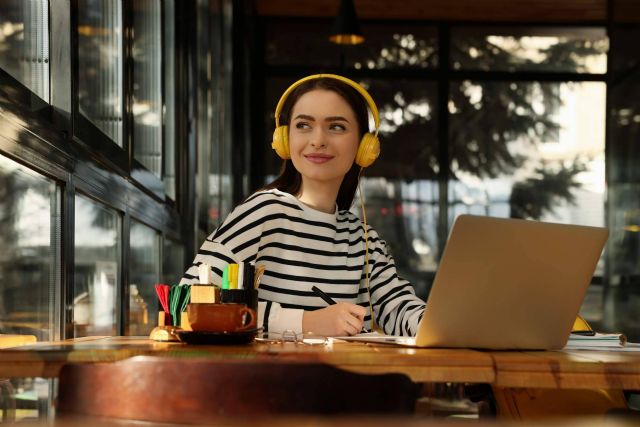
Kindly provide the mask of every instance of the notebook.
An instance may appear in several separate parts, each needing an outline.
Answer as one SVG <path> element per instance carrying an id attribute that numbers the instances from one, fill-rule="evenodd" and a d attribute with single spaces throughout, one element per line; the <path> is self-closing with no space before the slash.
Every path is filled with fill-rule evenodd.
<path id="1" fill-rule="evenodd" d="M 416 338 L 366 334 L 340 338 L 351 340 L 422 347 L 474 348 L 483 349 L 561 349 L 565 345 L 608 236 L 608 230 L 603 228 L 467 215 L 461 215 L 455 221 L 441 259 Z"/>

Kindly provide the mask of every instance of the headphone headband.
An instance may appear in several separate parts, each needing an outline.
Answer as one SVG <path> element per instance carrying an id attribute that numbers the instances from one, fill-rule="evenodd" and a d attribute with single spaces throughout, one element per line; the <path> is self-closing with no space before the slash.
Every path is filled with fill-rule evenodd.
<path id="1" fill-rule="evenodd" d="M 373 99 L 366 89 L 356 82 L 352 80 L 342 76 L 334 74 L 315 74 L 302 78 L 291 85 L 282 95 L 276 107 L 275 116 L 276 127 L 280 127 L 279 120 L 280 114 L 286 100 L 293 90 L 305 82 L 316 79 L 327 78 L 338 80 L 350 86 L 360 93 L 366 101 L 374 119 L 375 128 L 375 132 L 377 135 L 380 121 L 378 109 Z"/>

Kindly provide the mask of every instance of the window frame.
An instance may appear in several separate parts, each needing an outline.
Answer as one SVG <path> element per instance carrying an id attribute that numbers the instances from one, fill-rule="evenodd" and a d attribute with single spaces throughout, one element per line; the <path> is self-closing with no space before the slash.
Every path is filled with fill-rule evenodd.
<path id="1" fill-rule="evenodd" d="M 375 69 L 335 67 L 320 68 L 311 64 L 302 66 L 290 65 L 267 65 L 264 50 L 257 49 L 256 55 L 263 55 L 254 59 L 259 66 L 254 78 L 256 86 L 262 89 L 261 97 L 265 96 L 266 91 L 258 80 L 273 77 L 286 77 L 292 82 L 303 76 L 320 72 L 344 74 L 356 79 L 395 79 L 418 80 L 436 84 L 437 108 L 438 162 L 441 166 L 438 174 L 439 192 L 437 237 L 439 258 L 443 252 L 451 226 L 447 196 L 448 192 L 448 181 L 451 177 L 451 165 L 449 149 L 449 122 L 448 101 L 450 97 L 450 86 L 452 82 L 465 80 L 478 81 L 533 82 L 599 82 L 608 84 L 610 69 L 603 73 L 559 72 L 555 71 L 505 71 L 459 70 L 453 69 L 450 59 L 452 29 L 469 27 L 498 28 L 562 28 L 568 30 L 572 28 L 589 28 L 606 29 L 606 22 L 503 22 L 421 21 L 422 25 L 435 27 L 436 32 L 438 63 L 434 68 L 417 69 L 410 67 L 397 67 L 385 69 Z M 259 33 L 257 37 L 265 40 L 268 25 L 276 27 L 291 21 L 291 17 L 277 17 L 261 16 L 257 26 Z M 267 141 L 269 137 L 263 126 L 264 115 L 254 109 L 252 113 L 254 118 L 255 128 L 260 129 L 256 141 Z M 401 27 L 404 21 L 375 19 L 364 22 Z M 267 174 L 263 163 L 252 171 L 258 177 L 263 179 Z M 308 19 L 315 22 L 324 20 L 328 32 L 331 27 L 331 18 L 302 18 L 298 17 L 294 19 Z M 603 277 L 595 276 L 591 283 L 603 283 Z M 265 185 L 257 178 L 253 187 Z M 266 145 L 256 149 L 267 151 Z M 608 142 L 605 138 L 605 156 Z M 340 48 L 336 47 L 338 53 Z"/>
<path id="2" fill-rule="evenodd" d="M 121 244 L 120 256 L 119 295 L 123 295 L 128 281 L 128 225 L 132 217 L 157 231 L 162 241 L 167 238 L 183 246 L 185 265 L 193 256 L 194 235 L 186 231 L 196 228 L 192 215 L 183 215 L 182 212 L 193 212 L 192 205 L 195 198 L 194 179 L 182 176 L 181 170 L 193 170 L 195 162 L 195 140 L 189 124 L 193 109 L 192 99 L 196 89 L 189 86 L 193 71 L 190 67 L 195 52 L 193 35 L 185 32 L 190 28 L 188 22 L 195 14 L 195 5 L 176 3 L 174 21 L 176 36 L 174 41 L 175 63 L 173 84 L 176 88 L 175 119 L 175 132 L 176 200 L 169 199 L 164 192 L 164 183 L 156 177 L 158 192 L 132 178 L 132 164 L 129 152 L 119 147 L 92 124 L 77 123 L 78 109 L 77 0 L 49 0 L 50 33 L 61 35 L 50 39 L 51 60 L 50 75 L 50 104 L 46 102 L 10 75 L 0 68 L 0 122 L 5 130 L 0 140 L 0 154 L 54 181 L 60 190 L 60 211 L 55 220 L 59 228 L 59 277 L 54 303 L 55 319 L 53 340 L 73 337 L 73 283 L 75 259 L 75 197 L 79 194 L 118 212 L 121 217 L 119 236 Z M 123 333 L 126 313 L 121 304 L 118 308 L 117 333 Z M 87 141 L 73 133 L 77 128 L 86 133 Z M 138 177 L 150 172 L 141 166 Z M 158 262 L 162 268 L 162 244 Z M 108 156 L 114 154 L 119 160 L 114 162 Z M 164 48 L 160 45 L 159 50 L 164 56 Z M 107 141 L 106 150 L 100 145 Z M 163 116 L 163 144 L 165 121 Z M 162 70 L 164 91 L 164 66 Z M 124 7 L 132 7 L 129 1 Z"/>

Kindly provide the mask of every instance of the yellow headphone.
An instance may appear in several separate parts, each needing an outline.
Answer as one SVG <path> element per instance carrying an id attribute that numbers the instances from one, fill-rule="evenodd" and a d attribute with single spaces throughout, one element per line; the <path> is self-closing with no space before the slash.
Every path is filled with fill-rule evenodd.
<path id="1" fill-rule="evenodd" d="M 325 78 L 335 79 L 347 84 L 361 94 L 367 103 L 373 117 L 375 126 L 375 133 L 365 133 L 362 138 L 359 144 L 355 160 L 356 164 L 364 168 L 370 166 L 380 154 L 380 144 L 377 136 L 380 122 L 378 110 L 376 105 L 369 93 L 360 85 L 354 81 L 339 75 L 331 74 L 316 74 L 301 79 L 292 84 L 282 95 L 276 107 L 275 116 L 276 128 L 273 135 L 272 147 L 282 159 L 291 159 L 288 136 L 289 130 L 287 125 L 280 125 L 279 120 L 280 114 L 286 100 L 293 90 L 305 82 L 311 80 Z"/>

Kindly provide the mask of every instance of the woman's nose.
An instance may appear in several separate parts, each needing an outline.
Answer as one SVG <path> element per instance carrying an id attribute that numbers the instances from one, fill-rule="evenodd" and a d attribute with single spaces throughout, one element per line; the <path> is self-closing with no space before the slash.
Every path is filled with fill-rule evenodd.
<path id="1" fill-rule="evenodd" d="M 326 143 L 325 138 L 322 132 L 320 131 L 318 132 L 314 132 L 314 133 L 310 138 L 310 145 L 317 148 L 318 147 L 322 147 L 326 146 Z"/>

